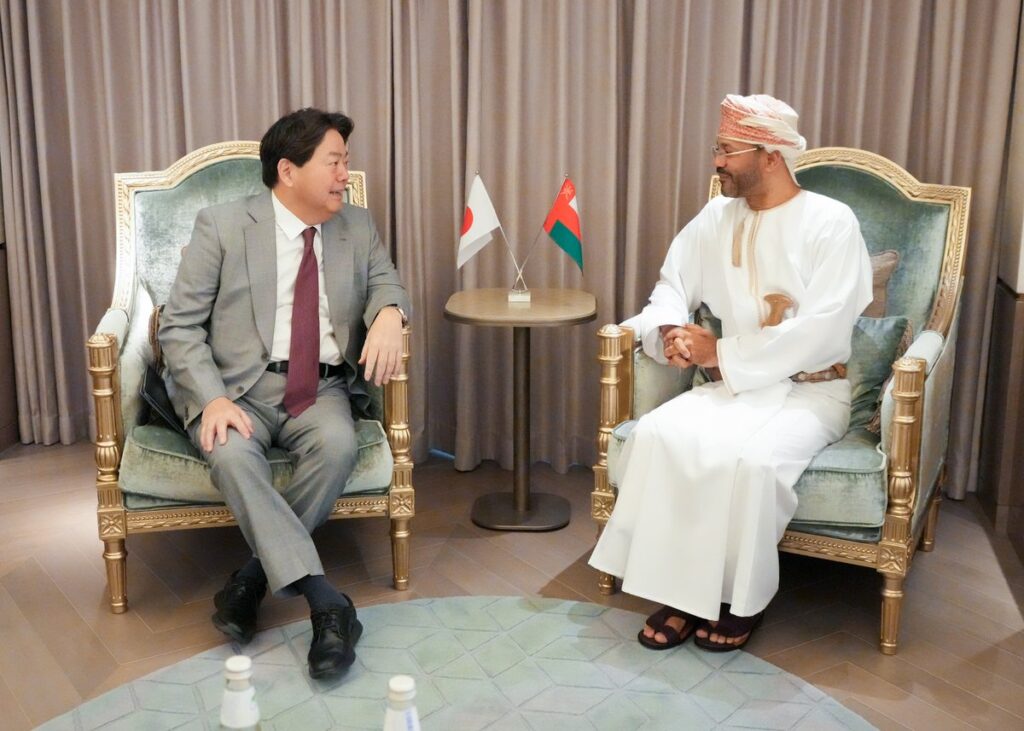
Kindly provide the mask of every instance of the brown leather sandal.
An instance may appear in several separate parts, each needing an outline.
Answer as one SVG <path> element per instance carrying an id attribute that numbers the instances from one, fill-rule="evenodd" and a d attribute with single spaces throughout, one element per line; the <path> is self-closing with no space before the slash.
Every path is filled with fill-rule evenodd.
<path id="1" fill-rule="evenodd" d="M 706 651 L 715 652 L 726 652 L 740 649 L 748 643 L 754 631 L 763 619 L 764 611 L 749 617 L 739 617 L 727 611 L 723 611 L 716 625 L 712 627 L 709 621 L 702 621 L 700 626 L 708 632 L 708 637 L 695 636 L 694 640 L 695 644 Z M 739 643 L 715 642 L 710 639 L 712 633 L 728 639 L 740 637 L 746 635 L 746 639 Z"/>
<path id="2" fill-rule="evenodd" d="M 664 650 L 673 648 L 685 642 L 696 629 L 700 618 L 668 606 L 663 606 L 662 608 L 648 617 L 646 624 L 654 629 L 655 635 L 659 633 L 663 634 L 667 640 L 663 643 L 645 635 L 642 628 L 638 633 L 637 640 L 645 647 L 655 650 Z M 677 630 L 667 624 L 668 620 L 676 617 L 684 619 L 685 623 L 681 630 Z"/>

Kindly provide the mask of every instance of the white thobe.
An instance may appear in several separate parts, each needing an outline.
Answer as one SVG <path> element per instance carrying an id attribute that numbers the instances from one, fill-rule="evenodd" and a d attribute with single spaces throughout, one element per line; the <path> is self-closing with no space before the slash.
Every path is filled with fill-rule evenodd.
<path id="1" fill-rule="evenodd" d="M 855 216 L 846 204 L 803 190 L 792 199 L 772 209 L 753 212 L 743 199 L 714 198 L 673 240 L 648 306 L 628 323 L 635 327 L 647 354 L 665 364 L 659 326 L 683 324 L 703 301 L 723 324 L 717 352 L 723 380 L 693 388 L 640 418 L 628 438 L 615 472 L 619 489 L 616 505 L 589 562 L 593 567 L 623 579 L 622 590 L 709 619 L 718 619 L 721 603 L 728 603 L 736 616 L 751 616 L 765 608 L 778 589 L 778 543 L 798 504 L 793 485 L 816 453 L 846 433 L 850 412 L 850 389 L 848 380 L 796 384 L 789 377 L 801 371 L 814 372 L 848 360 L 853 325 L 872 297 L 870 260 Z M 785 293 L 794 303 L 780 325 L 762 327 L 767 311 L 763 295 Z"/>

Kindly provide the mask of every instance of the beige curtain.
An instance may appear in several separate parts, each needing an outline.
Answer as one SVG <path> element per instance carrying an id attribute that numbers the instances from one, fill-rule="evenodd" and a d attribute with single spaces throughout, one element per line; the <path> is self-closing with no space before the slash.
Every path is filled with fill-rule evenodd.
<path id="1" fill-rule="evenodd" d="M 354 164 L 369 171 L 370 203 L 414 298 L 413 431 L 417 458 L 430 446 L 455 453 L 458 468 L 471 468 L 484 458 L 511 465 L 510 332 L 451 324 L 442 318 L 443 303 L 456 288 L 510 285 L 513 271 L 499 239 L 458 273 L 453 262 L 467 184 L 480 171 L 518 257 L 529 250 L 565 173 L 576 182 L 583 223 L 585 273 L 541 235 L 525 272 L 530 287 L 582 287 L 598 296 L 598 323 L 533 333 L 533 459 L 550 461 L 557 470 L 593 462 L 597 407 L 594 327 L 626 317 L 643 305 L 673 233 L 698 211 L 706 197 L 718 102 L 727 91 L 774 93 L 794 103 L 811 144 L 861 146 L 895 159 L 923 180 L 975 187 L 950 463 L 952 495 L 961 495 L 973 480 L 993 274 L 994 236 L 1020 1 L 875 1 L 659 0 L 475 0 L 136 2 L 109 0 L 0 0 L 0 175 L 11 278 L 21 439 L 26 442 L 69 442 L 86 434 L 90 405 L 82 345 L 109 300 L 113 268 L 112 175 L 118 171 L 163 168 L 191 149 L 227 138 L 257 138 L 283 111 L 309 104 L 343 109 L 355 118 Z"/>
<path id="2" fill-rule="evenodd" d="M 392 210 L 395 218 L 397 257 L 401 275 L 414 303 L 410 403 L 414 459 L 422 459 L 428 446 L 451 450 L 455 432 L 456 372 L 454 365 L 454 328 L 440 316 L 447 298 L 456 288 L 454 261 L 455 241 L 463 216 L 462 180 L 465 156 L 465 4 L 457 0 L 393 0 L 395 160 L 395 184 Z"/>

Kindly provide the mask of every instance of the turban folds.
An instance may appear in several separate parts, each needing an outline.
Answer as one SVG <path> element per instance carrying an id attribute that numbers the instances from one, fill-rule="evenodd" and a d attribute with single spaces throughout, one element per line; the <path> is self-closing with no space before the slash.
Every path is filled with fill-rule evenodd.
<path id="1" fill-rule="evenodd" d="M 798 115 L 789 105 L 773 97 L 761 94 L 746 96 L 730 94 L 721 102 L 721 120 L 718 134 L 719 138 L 761 146 L 770 151 L 780 152 L 791 175 L 795 179 L 794 168 L 797 157 L 806 149 L 806 140 L 797 131 Z"/>

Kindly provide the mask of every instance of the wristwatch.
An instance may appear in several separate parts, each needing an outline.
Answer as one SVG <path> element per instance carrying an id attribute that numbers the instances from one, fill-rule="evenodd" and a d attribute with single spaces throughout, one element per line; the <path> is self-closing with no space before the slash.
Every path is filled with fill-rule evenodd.
<path id="1" fill-rule="evenodd" d="M 389 307 L 394 307 L 399 313 L 401 317 L 401 322 L 403 327 L 408 324 L 408 318 L 405 311 L 401 307 L 396 304 L 393 304 Z"/>

